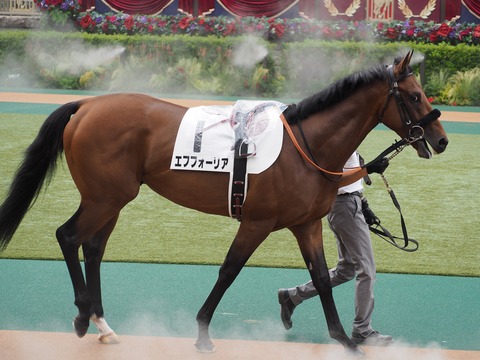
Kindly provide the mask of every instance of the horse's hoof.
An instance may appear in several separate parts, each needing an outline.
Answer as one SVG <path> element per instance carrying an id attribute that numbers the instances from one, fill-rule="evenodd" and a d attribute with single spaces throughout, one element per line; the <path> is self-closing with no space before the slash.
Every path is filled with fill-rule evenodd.
<path id="1" fill-rule="evenodd" d="M 210 340 L 206 341 L 201 341 L 197 340 L 195 343 L 195 346 L 198 352 L 203 353 L 214 353 L 216 350 L 215 346 L 213 344 Z"/>
<path id="2" fill-rule="evenodd" d="M 120 343 L 119 339 L 115 332 L 112 332 L 107 334 L 98 336 L 98 341 L 102 344 L 111 345 Z"/>
<path id="3" fill-rule="evenodd" d="M 346 349 L 346 353 L 347 353 L 349 357 L 360 359 L 362 359 L 366 358 L 366 356 L 363 350 L 359 347 L 349 347 L 347 348 Z"/>
<path id="4" fill-rule="evenodd" d="M 89 325 L 89 320 L 83 321 L 78 316 L 76 317 L 75 317 L 73 321 L 73 325 L 76 335 L 80 338 L 81 338 L 87 333 Z"/>

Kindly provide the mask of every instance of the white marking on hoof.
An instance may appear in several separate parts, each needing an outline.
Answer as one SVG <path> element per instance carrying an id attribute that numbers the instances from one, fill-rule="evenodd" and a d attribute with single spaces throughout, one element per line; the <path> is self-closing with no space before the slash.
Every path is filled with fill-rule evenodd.
<path id="1" fill-rule="evenodd" d="M 109 345 L 116 344 L 120 343 L 119 339 L 115 332 L 111 332 L 111 333 L 104 335 L 100 335 L 99 333 L 98 340 L 99 342 L 103 344 Z"/>
<path id="2" fill-rule="evenodd" d="M 120 342 L 118 337 L 115 333 L 108 325 L 106 321 L 103 317 L 97 317 L 96 315 L 92 315 L 91 319 L 99 331 L 98 340 L 100 342 L 103 344 L 117 344 Z"/>

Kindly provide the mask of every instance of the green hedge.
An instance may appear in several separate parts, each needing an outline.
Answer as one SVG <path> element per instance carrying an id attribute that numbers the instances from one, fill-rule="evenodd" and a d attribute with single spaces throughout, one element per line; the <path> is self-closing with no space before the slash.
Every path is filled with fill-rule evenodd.
<path id="1" fill-rule="evenodd" d="M 480 50 L 475 46 L 438 44 L 440 45 L 406 43 L 377 44 L 358 42 L 342 42 L 311 40 L 286 43 L 270 43 L 260 39 L 206 37 L 176 36 L 120 35 L 26 31 L 13 31 L 0 31 L 0 61 L 2 65 L 2 86 L 28 85 L 34 87 L 45 87 L 102 90 L 137 90 L 161 93 L 185 93 L 228 96 L 301 97 L 318 91 L 333 81 L 357 70 L 379 63 L 391 63 L 394 57 L 412 48 L 425 57 L 425 75 L 422 81 L 428 86 L 429 79 L 441 70 L 452 74 L 474 68 L 480 64 Z M 254 59 L 253 45 L 269 52 L 265 59 L 246 67 L 238 67 L 233 64 L 237 49 L 245 41 L 252 42 L 239 60 Z M 76 63 L 85 54 L 90 62 L 95 55 L 88 55 L 96 49 L 106 49 L 103 55 L 95 54 L 103 60 L 112 55 L 108 62 L 86 66 L 87 61 Z M 20 74 L 22 80 L 13 80 L 4 75 L 6 71 Z M 72 58 L 67 57 L 75 50 L 80 52 Z M 121 54 L 113 54 L 120 48 L 125 48 Z M 415 71 L 420 73 L 419 65 L 415 65 Z"/>

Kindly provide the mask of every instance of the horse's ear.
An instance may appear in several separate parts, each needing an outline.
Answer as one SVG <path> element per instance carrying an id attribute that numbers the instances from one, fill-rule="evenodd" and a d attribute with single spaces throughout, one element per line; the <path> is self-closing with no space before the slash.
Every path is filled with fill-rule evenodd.
<path id="1" fill-rule="evenodd" d="M 404 58 L 398 65 L 398 70 L 399 68 L 398 74 L 402 74 L 406 72 L 404 71 L 407 71 L 409 65 L 413 55 L 414 50 L 412 50 L 408 52 Z"/>

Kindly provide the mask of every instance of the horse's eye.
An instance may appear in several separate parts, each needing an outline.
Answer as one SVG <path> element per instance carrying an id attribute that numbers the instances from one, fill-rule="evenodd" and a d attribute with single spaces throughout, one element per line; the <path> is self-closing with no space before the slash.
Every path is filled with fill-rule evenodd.
<path id="1" fill-rule="evenodd" d="M 420 96 L 417 94 L 411 94 L 410 97 L 411 101 L 416 102 L 418 102 L 420 100 Z"/>

